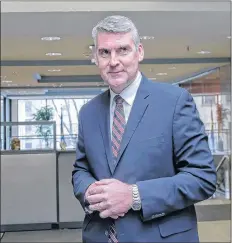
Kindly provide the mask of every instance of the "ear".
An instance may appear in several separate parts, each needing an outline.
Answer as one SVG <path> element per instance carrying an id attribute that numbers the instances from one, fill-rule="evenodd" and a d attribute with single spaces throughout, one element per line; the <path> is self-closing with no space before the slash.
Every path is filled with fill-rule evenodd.
<path id="1" fill-rule="evenodd" d="M 140 63 L 144 58 L 144 49 L 142 44 L 140 43 L 138 47 L 139 61 Z"/>
<path id="2" fill-rule="evenodd" d="M 96 52 L 94 52 L 94 57 L 95 63 L 98 67 L 99 61 L 98 63 L 98 58 Z"/>
<path id="3" fill-rule="evenodd" d="M 96 51 L 95 47 L 92 47 L 91 60 L 91 62 L 96 64 L 98 67 L 97 54 L 96 56 Z"/>
<path id="4" fill-rule="evenodd" d="M 98 65 L 98 59 L 96 55 L 95 54 L 94 61 L 96 65 L 97 67 Z"/>

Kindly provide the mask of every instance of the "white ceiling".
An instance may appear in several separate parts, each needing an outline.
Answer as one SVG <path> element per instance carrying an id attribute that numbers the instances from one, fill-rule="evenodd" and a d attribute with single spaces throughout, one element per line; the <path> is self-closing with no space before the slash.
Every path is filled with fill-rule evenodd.
<path id="1" fill-rule="evenodd" d="M 129 6 L 137 11 L 116 11 L 120 6 L 122 10 L 128 8 L 129 3 L 117 5 L 114 11 L 106 11 L 116 6 L 114 2 L 106 3 L 78 3 L 82 11 L 76 11 L 77 3 L 67 2 L 67 4 L 56 2 L 45 3 L 41 1 L 34 5 L 19 3 L 7 2 L 2 5 L 1 24 L 1 54 L 2 66 L 1 71 L 2 81 L 12 81 L 11 83 L 1 82 L 2 88 L 47 87 L 63 87 L 95 85 L 97 83 L 71 83 L 67 82 L 43 84 L 37 83 L 34 77 L 35 72 L 41 75 L 90 75 L 98 74 L 97 68 L 91 63 L 89 55 L 90 51 L 88 46 L 92 44 L 91 31 L 94 25 L 104 17 L 114 13 L 128 16 L 134 21 L 139 30 L 141 36 L 154 36 L 154 40 L 143 40 L 145 51 L 145 62 L 141 64 L 141 69 L 147 76 L 163 82 L 172 82 L 228 63 L 230 55 L 230 44 L 231 40 L 227 38 L 230 34 L 231 25 L 230 2 L 214 3 L 205 1 L 200 3 L 186 2 L 143 3 L 135 2 Z M 61 36 L 61 41 L 50 42 L 40 41 L 43 36 Z M 44 55 L 48 52 L 60 52 L 63 56 L 53 57 Z M 102 7 L 104 11 L 91 10 L 93 6 Z M 196 53 L 203 50 L 212 52 L 206 55 Z M 142 5 L 144 9 L 149 9 L 154 11 L 139 11 Z M 156 76 L 159 72 L 168 74 L 164 76 Z M 53 69 L 60 69 L 60 72 L 48 72 Z M 37 5 L 37 12 L 30 12 L 35 10 Z M 175 66 L 175 70 L 171 68 Z"/>

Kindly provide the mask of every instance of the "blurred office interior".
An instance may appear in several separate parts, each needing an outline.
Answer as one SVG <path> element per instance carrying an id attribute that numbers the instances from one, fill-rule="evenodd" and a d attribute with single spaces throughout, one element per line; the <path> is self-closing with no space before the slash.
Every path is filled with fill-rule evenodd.
<path id="1" fill-rule="evenodd" d="M 213 154 L 217 171 L 217 189 L 213 197 L 196 205 L 201 242 L 230 242 L 231 202 L 231 79 L 231 2 L 188 2 L 134 2 L 123 2 L 120 7 L 114 2 L 55 2 L 45 3 L 41 1 L 36 3 L 24 2 L 3 2 L 1 17 L 1 230 L 3 242 L 32 241 L 38 236 L 40 240 L 45 229 L 60 235 L 60 230 L 69 229 L 67 235 L 76 241 L 83 221 L 84 213 L 72 192 L 71 179 L 72 165 L 75 159 L 75 148 L 78 135 L 78 116 L 81 106 L 108 88 L 100 77 L 92 55 L 93 45 L 91 31 L 94 25 L 104 17 L 113 14 L 125 15 L 132 19 L 138 27 L 145 50 L 145 58 L 139 69 L 149 78 L 155 82 L 165 82 L 185 88 L 192 94 L 201 118 L 204 123 L 210 148 Z M 33 238 L 32 231 L 38 235 Z M 28 236 L 21 232 L 29 232 Z M 70 238 L 65 242 L 71 242 Z"/>

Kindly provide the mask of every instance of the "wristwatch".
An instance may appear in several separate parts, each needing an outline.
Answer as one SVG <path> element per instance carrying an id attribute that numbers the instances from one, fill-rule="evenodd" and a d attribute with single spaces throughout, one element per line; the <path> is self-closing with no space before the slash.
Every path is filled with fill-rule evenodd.
<path id="1" fill-rule="evenodd" d="M 132 209 L 135 211 L 139 211 L 141 208 L 141 201 L 138 188 L 136 184 L 133 184 L 132 187 L 132 195 L 133 199 L 132 204 Z"/>

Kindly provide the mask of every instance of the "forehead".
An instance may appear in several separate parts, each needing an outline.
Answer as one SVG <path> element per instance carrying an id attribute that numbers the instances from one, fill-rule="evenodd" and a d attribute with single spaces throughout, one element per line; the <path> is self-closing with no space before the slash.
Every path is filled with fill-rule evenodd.
<path id="1" fill-rule="evenodd" d="M 97 38 L 97 47 L 100 48 L 107 48 L 111 49 L 116 48 L 123 45 L 128 45 L 133 46 L 134 44 L 133 40 L 132 35 L 131 33 L 111 33 L 99 32 Z"/>

